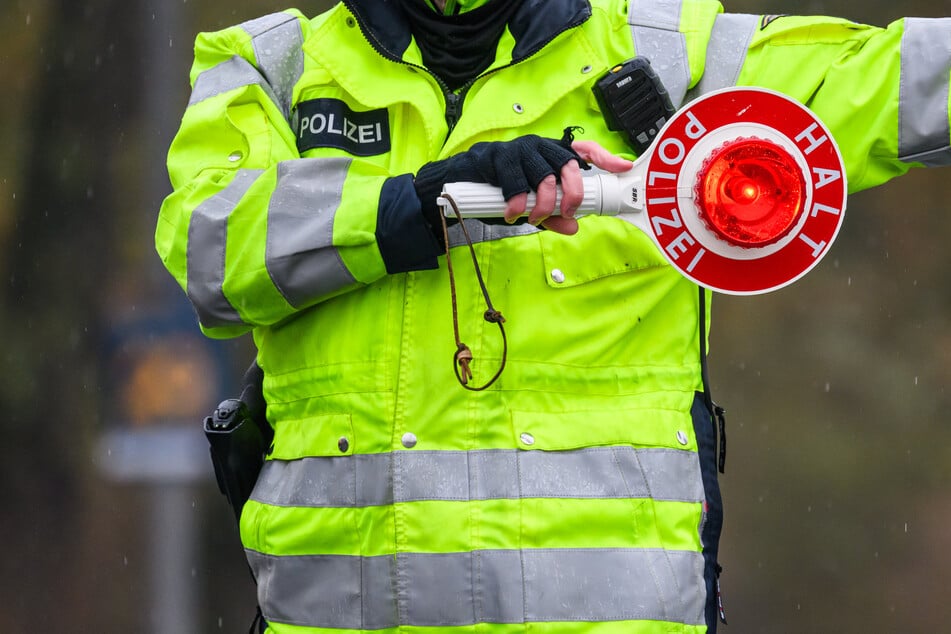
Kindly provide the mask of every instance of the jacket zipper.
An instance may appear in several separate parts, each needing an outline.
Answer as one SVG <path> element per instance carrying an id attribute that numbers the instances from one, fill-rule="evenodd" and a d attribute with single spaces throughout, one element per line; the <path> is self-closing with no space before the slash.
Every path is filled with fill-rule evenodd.
<path id="1" fill-rule="evenodd" d="M 457 92 L 453 92 L 440 77 L 425 67 L 405 61 L 391 53 L 373 38 L 368 37 L 363 28 L 359 29 L 361 34 L 374 50 L 383 57 L 402 65 L 426 72 L 437 82 L 443 93 L 445 104 L 445 118 L 448 128 L 446 138 L 448 139 L 462 115 L 462 106 L 467 92 L 477 80 L 504 69 L 508 68 L 528 59 L 544 48 L 560 35 L 583 24 L 586 20 L 582 20 L 565 26 L 550 37 L 537 45 L 533 50 L 529 51 L 518 60 L 488 71 L 465 83 Z"/>
<path id="2" fill-rule="evenodd" d="M 427 69 L 420 67 L 431 75 L 439 84 L 443 90 L 446 103 L 446 111 L 445 116 L 448 126 L 447 139 L 462 115 L 462 106 L 466 94 L 476 81 L 502 70 L 516 65 L 530 58 L 543 49 L 560 35 L 583 24 L 584 20 L 576 23 L 570 24 L 541 43 L 535 48 L 524 55 L 520 59 L 490 70 L 466 82 L 457 93 L 452 92 L 444 82 L 436 75 Z M 374 46 L 379 52 L 381 50 Z"/>
<path id="3" fill-rule="evenodd" d="M 368 37 L 361 28 L 361 34 L 374 50 L 384 58 L 410 68 L 425 72 L 431 76 L 438 84 L 443 94 L 445 103 L 445 119 L 448 125 L 447 138 L 451 133 L 461 116 L 462 104 L 465 94 L 474 81 L 469 82 L 461 88 L 459 93 L 454 93 L 440 77 L 425 67 L 405 61 L 391 54 L 374 40 Z"/>
<path id="4" fill-rule="evenodd" d="M 464 95 L 451 92 L 445 92 L 446 108 L 445 117 L 448 127 L 448 131 L 450 134 L 461 116 L 461 108 Z"/>

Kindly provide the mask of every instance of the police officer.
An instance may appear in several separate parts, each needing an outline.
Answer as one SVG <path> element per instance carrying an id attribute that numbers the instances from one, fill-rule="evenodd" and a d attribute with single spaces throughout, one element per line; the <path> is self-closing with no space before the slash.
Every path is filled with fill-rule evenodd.
<path id="1" fill-rule="evenodd" d="M 269 630 L 276 633 L 435 627 L 441 632 L 715 632 L 721 502 L 716 480 L 716 434 L 701 369 L 708 297 L 670 268 L 647 237 L 625 222 L 605 217 L 574 218 L 584 163 L 622 172 L 633 157 L 622 135 L 609 130 L 590 88 L 607 69 L 638 54 L 652 60 L 676 106 L 722 86 L 755 85 L 776 89 L 811 107 L 840 143 L 852 191 L 878 185 L 916 166 L 945 164 L 951 159 L 948 106 L 950 51 L 951 24 L 945 20 L 905 19 L 881 29 L 833 18 L 729 14 L 714 0 L 346 0 L 312 20 L 290 10 L 197 38 L 191 97 L 167 163 L 174 190 L 162 207 L 156 234 L 157 250 L 192 302 L 207 336 L 230 337 L 252 332 L 275 439 L 240 526 Z M 483 181 L 503 188 L 509 221 L 528 211 L 528 222 L 453 224 L 445 233 L 434 201 L 444 182 Z M 461 339 L 472 358 L 464 386 L 487 389 L 466 389 L 459 383 Z M 470 240 L 478 270 L 458 256 L 450 277 L 445 252 L 464 255 Z M 528 191 L 537 190 L 537 204 L 525 210 Z M 556 204 L 556 181 L 566 193 Z"/>

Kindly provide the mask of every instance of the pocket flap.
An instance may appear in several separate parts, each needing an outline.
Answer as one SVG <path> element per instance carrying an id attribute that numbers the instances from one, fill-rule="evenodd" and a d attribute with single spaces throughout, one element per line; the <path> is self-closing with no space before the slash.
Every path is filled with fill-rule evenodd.
<path id="1" fill-rule="evenodd" d="M 549 286 L 553 288 L 568 288 L 617 274 L 666 266 L 667 263 L 652 240 L 641 230 L 630 223 L 617 218 L 601 217 L 588 217 L 579 219 L 579 235 L 567 236 L 548 231 L 540 234 L 543 258 Z"/>
<path id="2" fill-rule="evenodd" d="M 594 446 L 627 445 L 638 447 L 657 447 L 697 451 L 697 446 L 692 422 L 688 412 L 672 409 L 650 408 L 633 408 L 617 411 L 584 411 L 551 413 L 516 411 L 511 412 L 515 446 L 525 449 L 550 450 L 568 450 Z"/>
<path id="3" fill-rule="evenodd" d="M 275 429 L 274 446 L 269 458 L 284 460 L 293 460 L 306 457 L 351 455 L 354 451 L 355 441 L 350 414 L 328 414 L 297 420 L 283 420 Z"/>

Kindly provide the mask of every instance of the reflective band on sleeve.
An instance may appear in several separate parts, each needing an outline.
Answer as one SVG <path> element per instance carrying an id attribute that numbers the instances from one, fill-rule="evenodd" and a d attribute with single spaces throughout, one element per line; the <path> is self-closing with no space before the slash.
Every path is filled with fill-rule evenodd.
<path id="1" fill-rule="evenodd" d="M 720 14 L 716 18 L 707 48 L 705 70 L 698 83 L 691 91 L 688 100 L 718 89 L 735 86 L 747 55 L 750 43 L 758 25 L 759 16 L 744 14 Z"/>
<path id="2" fill-rule="evenodd" d="M 189 99 L 189 106 L 234 89 L 250 86 L 259 86 L 281 110 L 285 118 L 289 117 L 293 96 L 293 89 L 303 72 L 304 63 L 302 46 L 303 36 L 298 20 L 290 14 L 276 13 L 243 24 L 242 28 L 251 36 L 258 68 L 237 54 L 229 60 L 205 71 L 198 76 Z"/>
<path id="3" fill-rule="evenodd" d="M 257 69 L 241 57 L 235 56 L 229 60 L 201 73 L 197 78 L 189 100 L 188 106 L 192 106 L 210 98 L 229 91 L 247 86 L 256 85 L 263 89 L 272 101 L 279 105 L 279 101 L 270 87 Z"/>
<path id="4" fill-rule="evenodd" d="M 270 86 L 285 117 L 289 117 L 293 96 L 293 89 L 304 71 L 303 36 L 300 23 L 295 16 L 285 13 L 275 13 L 243 24 L 242 26 L 252 37 L 252 44 L 258 65 L 267 82 Z"/>
<path id="5" fill-rule="evenodd" d="M 205 328 L 244 324 L 239 314 L 224 295 L 223 288 L 225 273 L 225 246 L 227 242 L 228 220 L 234 208 L 258 177 L 262 174 L 262 170 L 240 170 L 225 188 L 201 204 L 192 212 L 188 232 L 187 255 L 187 278 L 186 289 L 188 297 L 196 308 L 201 323 Z"/>
<path id="6" fill-rule="evenodd" d="M 687 57 L 686 38 L 679 30 L 681 11 L 681 0 L 631 0 L 628 20 L 631 28 L 635 51 L 637 55 L 646 57 L 653 62 L 652 66 L 662 81 L 675 107 L 682 105 L 690 82 L 690 71 Z"/>
<path id="7" fill-rule="evenodd" d="M 469 239 L 474 243 L 485 242 L 523 235 L 528 235 L 542 230 L 526 222 L 517 223 L 513 225 L 483 222 L 476 219 L 468 219 L 464 221 L 469 234 Z M 466 237 L 462 226 L 457 223 L 448 228 L 449 245 L 453 247 L 466 245 Z"/>
<path id="8" fill-rule="evenodd" d="M 343 158 L 327 159 L 298 159 L 280 163 L 277 168 L 277 184 L 268 208 L 268 225 L 266 255 L 266 266 L 273 282 L 288 302 L 296 308 L 302 307 L 320 298 L 353 284 L 355 280 L 342 261 L 333 243 L 333 228 L 336 211 L 340 204 L 343 186 L 351 161 Z"/>
<path id="9" fill-rule="evenodd" d="M 916 18 L 905 18 L 901 50 L 901 78 L 899 104 L 899 158 L 905 162 L 920 162 L 927 166 L 941 166 L 951 164 L 951 156 L 948 102 L 949 98 L 949 74 L 951 70 L 951 18 L 932 19 Z"/>
<path id="10" fill-rule="evenodd" d="M 400 553 L 394 556 L 363 557 L 331 555 L 297 556 L 274 556 L 246 550 L 258 584 L 262 610 L 267 621 L 311 627 L 368 630 L 405 626 L 436 627 L 468 626 L 478 623 L 499 623 L 652 620 L 692 625 L 704 624 L 702 597 L 683 590 L 702 586 L 703 560 L 701 553 L 652 549 L 537 549 L 533 550 L 492 550 L 444 554 Z"/>
<path id="11" fill-rule="evenodd" d="M 362 507 L 431 500 L 457 501 L 530 498 L 582 498 L 593 499 L 648 498 L 664 501 L 702 502 L 704 495 L 697 456 L 694 452 L 671 449 L 641 449 L 619 446 L 590 448 L 561 452 L 490 450 L 465 452 L 451 451 L 417 451 L 330 457 L 315 457 L 292 461 L 271 460 L 265 463 L 251 498 L 259 502 L 279 506 L 316 507 Z M 393 487 L 393 473 L 400 474 L 398 487 Z"/>
<path id="12" fill-rule="evenodd" d="M 241 28 L 245 30 L 252 38 L 256 38 L 285 24 L 292 21 L 297 22 L 297 19 L 292 15 L 288 13 L 276 12 L 247 21 L 241 24 Z M 298 39 L 298 46 L 301 44 Z"/>

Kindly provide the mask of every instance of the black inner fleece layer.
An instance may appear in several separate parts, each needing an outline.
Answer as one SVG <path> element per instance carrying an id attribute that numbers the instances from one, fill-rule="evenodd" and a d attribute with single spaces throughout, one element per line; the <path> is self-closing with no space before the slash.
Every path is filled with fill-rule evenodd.
<path id="1" fill-rule="evenodd" d="M 492 0 L 483 6 L 460 14 L 448 16 L 440 15 L 429 6 L 425 0 L 401 0 L 402 7 L 409 20 L 411 30 L 421 51 L 424 64 L 454 91 L 486 70 L 494 59 L 498 42 L 509 20 L 523 0 Z"/>

